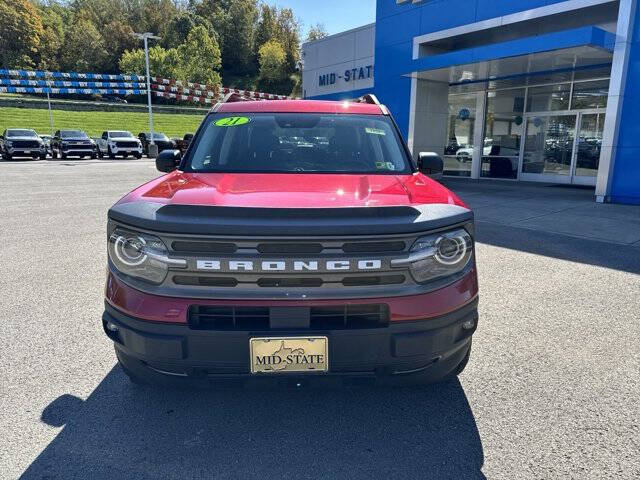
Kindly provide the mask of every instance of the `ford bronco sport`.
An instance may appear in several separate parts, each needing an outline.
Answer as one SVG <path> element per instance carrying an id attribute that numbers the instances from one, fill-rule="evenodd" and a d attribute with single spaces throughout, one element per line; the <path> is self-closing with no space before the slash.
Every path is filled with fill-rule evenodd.
<path id="1" fill-rule="evenodd" d="M 179 151 L 163 151 L 156 160 L 158 170 L 168 173 L 130 192 L 108 211 L 108 268 L 103 329 L 114 343 L 118 362 L 135 383 L 236 384 L 273 382 L 284 385 L 372 383 L 381 384 L 425 383 L 455 376 L 466 367 L 477 322 L 478 287 L 474 251 L 473 213 L 456 195 L 428 176 L 442 171 L 442 160 L 435 154 L 420 154 L 415 163 L 387 109 L 371 95 L 351 103 L 297 100 L 220 102 L 206 116 L 183 157 Z"/>

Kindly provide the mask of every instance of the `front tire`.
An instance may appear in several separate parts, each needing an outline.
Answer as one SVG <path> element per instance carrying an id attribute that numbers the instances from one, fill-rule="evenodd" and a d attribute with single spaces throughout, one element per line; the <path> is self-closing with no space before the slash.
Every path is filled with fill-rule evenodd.
<path id="1" fill-rule="evenodd" d="M 108 149 L 107 153 L 109 158 L 111 159 L 115 159 L 115 154 L 112 153 L 114 152 L 112 152 L 110 147 L 108 147 Z"/>
<path id="2" fill-rule="evenodd" d="M 11 154 L 5 152 L 2 156 L 5 161 L 9 161 L 13 159 L 12 158 Z"/>
<path id="3" fill-rule="evenodd" d="M 142 158 L 142 154 L 138 153 L 136 155 L 135 153 L 135 157 L 136 159 L 140 159 Z"/>

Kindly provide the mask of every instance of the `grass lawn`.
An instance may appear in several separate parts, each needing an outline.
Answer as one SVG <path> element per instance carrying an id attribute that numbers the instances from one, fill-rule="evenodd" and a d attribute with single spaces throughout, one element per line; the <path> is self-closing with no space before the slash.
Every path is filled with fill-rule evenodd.
<path id="1" fill-rule="evenodd" d="M 149 129 L 147 113 L 135 112 L 69 111 L 52 109 L 54 131 L 58 129 L 80 129 L 85 131 L 91 136 L 99 136 L 104 130 L 127 130 L 136 135 Z M 50 134 L 48 109 L 43 109 L 0 107 L 0 133 L 6 128 L 33 128 L 40 134 Z M 165 133 L 170 137 L 180 137 L 189 132 L 193 133 L 202 121 L 203 115 L 193 114 L 154 113 L 153 117 L 154 125 L 154 131 Z"/>

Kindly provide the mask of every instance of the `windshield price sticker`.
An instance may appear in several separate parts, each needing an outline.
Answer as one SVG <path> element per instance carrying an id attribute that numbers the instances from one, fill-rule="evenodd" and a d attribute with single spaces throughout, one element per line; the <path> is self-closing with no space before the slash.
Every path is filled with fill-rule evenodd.
<path id="1" fill-rule="evenodd" d="M 385 136 L 386 134 L 384 130 L 375 128 L 365 127 L 365 129 L 366 133 L 371 134 L 380 135 Z"/>
<path id="2" fill-rule="evenodd" d="M 248 117 L 240 116 L 234 116 L 230 117 L 227 117 L 219 119 L 213 123 L 214 125 L 220 127 L 229 127 L 243 125 L 248 123 L 252 120 Z"/>

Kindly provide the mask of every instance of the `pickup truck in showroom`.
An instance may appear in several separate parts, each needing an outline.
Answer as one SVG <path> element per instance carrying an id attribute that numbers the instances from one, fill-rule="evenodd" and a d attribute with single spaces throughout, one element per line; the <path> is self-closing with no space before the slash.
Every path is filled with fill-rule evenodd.
<path id="1" fill-rule="evenodd" d="M 101 136 L 96 142 L 98 149 L 98 155 L 101 157 L 108 156 L 111 160 L 120 155 L 123 159 L 132 156 L 140 160 L 143 154 L 143 147 L 141 142 L 138 138 L 134 137 L 132 133 L 127 131 L 104 131 Z"/>
<path id="2" fill-rule="evenodd" d="M 293 100 L 225 102 L 217 104 L 203 120 L 184 156 L 178 150 L 159 153 L 155 166 L 166 174 L 129 192 L 108 211 L 107 241 L 108 263 L 102 329 L 113 342 L 118 362 L 133 383 L 221 386 L 271 382 L 281 386 L 373 384 L 382 385 L 422 384 L 453 378 L 463 371 L 470 357 L 472 338 L 478 324 L 478 286 L 474 248 L 474 213 L 455 194 L 431 178 L 442 173 L 442 158 L 426 151 L 413 159 L 386 107 L 371 94 L 351 102 Z"/>

